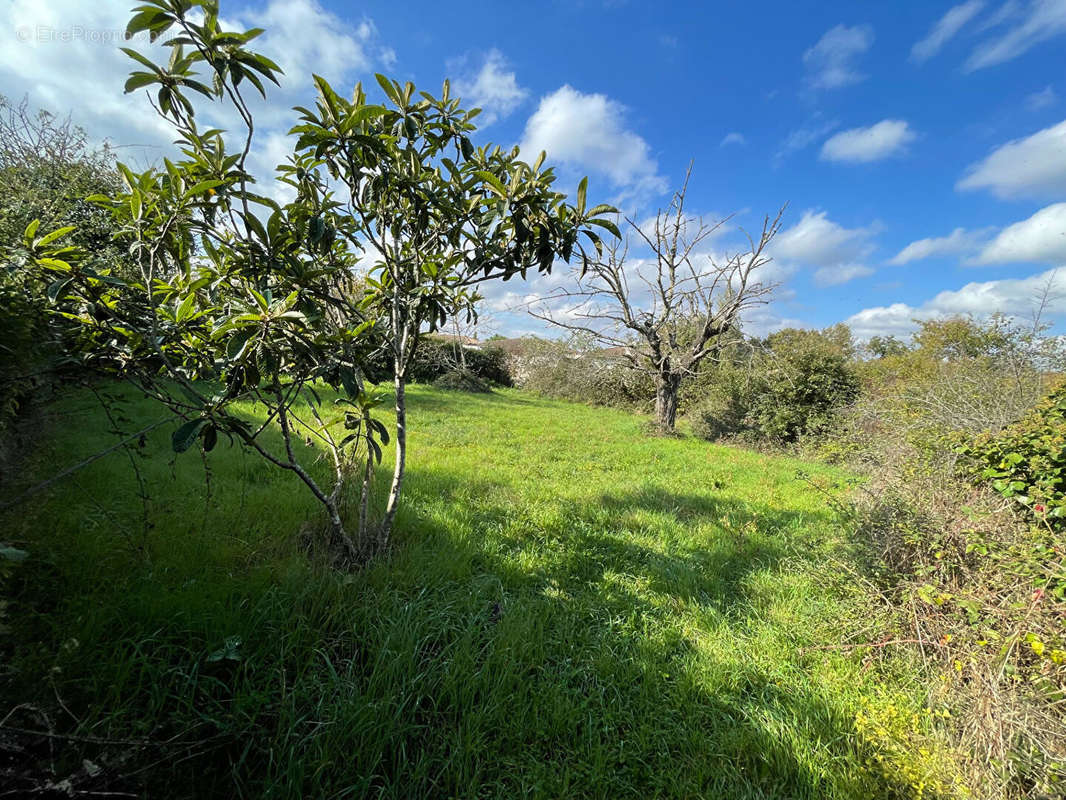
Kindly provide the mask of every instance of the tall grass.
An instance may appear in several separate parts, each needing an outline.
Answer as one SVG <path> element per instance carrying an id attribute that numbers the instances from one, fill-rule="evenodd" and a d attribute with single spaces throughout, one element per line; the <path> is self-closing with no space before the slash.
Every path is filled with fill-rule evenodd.
<path id="1" fill-rule="evenodd" d="M 205 459 L 168 453 L 168 428 L 153 431 L 138 461 L 150 490 L 147 532 L 136 482 L 121 454 L 107 458 L 1 518 L 5 540 L 31 552 L 7 587 L 11 633 L 4 638 L 0 740 L 23 750 L 2 763 L 10 786 L 19 789 L 75 774 L 79 787 L 166 797 L 761 797 L 834 798 L 926 796 L 953 791 L 946 756 L 936 748 L 920 682 L 906 659 L 869 660 L 869 651 L 840 646 L 864 608 L 861 557 L 838 528 L 822 497 L 796 476 L 800 468 L 832 481 L 829 468 L 683 439 L 646 438 L 641 418 L 504 391 L 477 396 L 414 387 L 409 480 L 394 553 L 357 574 L 333 574 L 306 552 L 301 531 L 319 512 L 301 484 L 254 457 L 221 445 Z M 26 484 L 113 442 L 89 398 L 75 395 L 25 465 Z M 159 413 L 146 402 L 129 397 L 129 426 L 147 424 Z M 903 736 L 930 743 L 926 752 L 899 746 Z M 14 729 L 53 732 L 48 741 Z"/>

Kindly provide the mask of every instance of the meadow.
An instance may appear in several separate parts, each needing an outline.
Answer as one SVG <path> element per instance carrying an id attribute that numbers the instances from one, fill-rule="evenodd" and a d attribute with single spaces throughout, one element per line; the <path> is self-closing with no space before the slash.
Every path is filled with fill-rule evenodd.
<path id="1" fill-rule="evenodd" d="M 869 555 L 832 513 L 828 498 L 844 489 L 848 476 L 827 466 L 708 443 L 692 436 L 651 436 L 642 416 L 545 399 L 507 388 L 476 396 L 415 386 L 411 390 L 410 471 L 391 553 L 359 571 L 338 574 L 308 550 L 306 532 L 320 510 L 295 478 L 222 441 L 211 454 L 169 452 L 170 423 L 153 431 L 133 458 L 145 479 L 143 492 L 125 454 L 117 451 L 1 516 L 5 541 L 30 553 L 6 582 L 8 632 L 2 638 L 0 750 L 32 755 L 57 776 L 77 774 L 82 789 L 166 797 L 623 797 L 838 798 L 932 796 L 953 791 L 946 755 L 937 747 L 918 665 L 890 648 L 859 648 L 873 605 L 864 586 Z M 76 394 L 47 409 L 17 481 L 28 485 L 115 442 L 90 394 Z M 162 417 L 159 407 L 126 393 L 121 425 L 133 431 Z M 388 471 L 382 466 L 376 488 L 383 495 Z"/>

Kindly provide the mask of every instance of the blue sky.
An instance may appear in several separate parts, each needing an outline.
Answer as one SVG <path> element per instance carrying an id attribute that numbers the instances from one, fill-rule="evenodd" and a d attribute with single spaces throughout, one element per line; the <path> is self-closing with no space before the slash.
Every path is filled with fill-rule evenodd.
<path id="1" fill-rule="evenodd" d="M 739 244 L 736 225 L 753 226 L 788 202 L 784 231 L 776 243 L 771 278 L 783 282 L 773 303 L 750 320 L 752 330 L 849 321 L 859 335 L 909 331 L 912 318 L 954 312 L 1029 314 L 1034 298 L 1066 261 L 1066 0 L 859 3 L 843 2 L 742 4 L 605 2 L 352 3 L 275 0 L 257 4 L 222 2 L 223 17 L 268 28 L 260 48 L 286 66 L 286 85 L 263 111 L 266 124 L 257 152 L 264 169 L 284 155 L 288 107 L 307 98 L 310 71 L 322 72 L 339 88 L 380 71 L 435 92 L 446 75 L 464 95 L 486 108 L 481 139 L 547 151 L 567 187 L 588 173 L 592 193 L 643 220 L 668 201 L 691 159 L 695 162 L 688 207 L 709 216 L 736 215 L 711 248 L 721 255 Z M 69 111 L 92 132 L 122 144 L 145 145 L 136 157 L 149 161 L 166 146 L 166 133 L 148 114 L 143 99 L 120 95 L 127 64 L 107 32 L 124 28 L 129 2 L 6 0 L 0 7 L 0 92 L 57 111 Z M 520 306 L 566 281 L 560 276 L 491 289 L 485 305 L 494 328 L 509 335 L 539 329 Z M 1066 321 L 1065 269 L 1050 293 L 1051 319 Z"/>

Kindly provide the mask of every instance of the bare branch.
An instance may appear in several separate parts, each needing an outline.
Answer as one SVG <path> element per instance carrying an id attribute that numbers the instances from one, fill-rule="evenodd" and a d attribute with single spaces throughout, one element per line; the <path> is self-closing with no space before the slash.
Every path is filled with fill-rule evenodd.
<path id="1" fill-rule="evenodd" d="M 626 359 L 636 368 L 656 375 L 658 424 L 668 429 L 673 427 L 681 378 L 694 374 L 702 361 L 719 353 L 739 326 L 744 311 L 768 301 L 776 285 L 760 280 L 763 268 L 772 261 L 767 250 L 780 229 L 785 209 L 784 205 L 775 216 L 766 215 L 757 238 L 744 231 L 749 248 L 718 261 L 700 247 L 732 217 L 714 223 L 685 215 L 685 204 L 692 168 L 690 164 L 680 189 L 674 195 L 669 206 L 657 212 L 652 228 L 625 217 L 632 235 L 650 249 L 654 258 L 634 261 L 629 258 L 629 237 L 608 244 L 602 258 L 590 263 L 583 273 L 574 272 L 574 286 L 560 288 L 543 299 L 531 315 L 568 331 L 588 335 L 605 347 L 626 346 Z M 649 297 L 643 301 L 631 287 L 630 275 L 635 275 Z M 570 302 L 565 313 L 551 307 Z"/>

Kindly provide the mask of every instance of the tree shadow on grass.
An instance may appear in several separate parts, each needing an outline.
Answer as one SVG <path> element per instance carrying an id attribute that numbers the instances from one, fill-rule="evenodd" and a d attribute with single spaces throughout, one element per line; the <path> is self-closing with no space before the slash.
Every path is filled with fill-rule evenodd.
<path id="1" fill-rule="evenodd" d="M 683 495 L 652 487 L 632 493 L 608 493 L 585 505 L 559 499 L 560 510 L 543 529 L 523 524 L 513 506 L 493 501 L 500 487 L 489 482 L 456 484 L 448 474 L 416 469 L 412 471 L 407 495 L 421 507 L 467 502 L 460 532 L 423 521 L 415 525 L 425 557 L 470 568 L 459 581 L 478 596 L 469 612 L 481 660 L 467 675 L 472 688 L 492 710 L 454 709 L 444 715 L 486 741 L 484 753 L 466 752 L 467 768 L 482 776 L 480 787 L 452 785 L 455 796 L 710 797 L 908 797 L 908 785 L 890 772 L 865 769 L 870 753 L 841 700 L 775 674 L 725 648 L 707 653 L 700 637 L 743 632 L 741 620 L 756 609 L 745 580 L 755 572 L 782 572 L 797 552 L 796 543 L 751 531 L 721 527 L 719 541 L 704 547 L 650 542 L 637 519 L 643 514 L 673 514 L 689 523 L 705 525 L 722 519 L 759 520 L 772 531 L 786 531 L 819 515 L 755 506 L 727 498 Z M 710 633 L 693 633 L 677 620 L 679 609 L 695 607 L 726 622 Z M 520 678 L 503 688 L 487 678 L 506 671 Z M 447 656 L 446 644 L 428 655 L 429 663 Z"/>
<path id="2" fill-rule="evenodd" d="M 633 493 L 602 493 L 590 500 L 556 499 L 548 524 L 531 527 L 516 508 L 491 500 L 503 487 L 490 481 L 456 481 L 450 473 L 414 469 L 407 485 L 408 501 L 423 508 L 463 504 L 465 525 L 472 529 L 492 532 L 491 538 L 498 551 L 514 553 L 533 550 L 540 556 L 533 567 L 527 565 L 507 576 L 514 585 L 537 591 L 547 586 L 596 590 L 608 573 L 637 577 L 653 591 L 687 602 L 695 600 L 727 611 L 746 602 L 743 583 L 754 572 L 779 569 L 783 559 L 803 557 L 809 545 L 805 538 L 783 533 L 814 521 L 832 524 L 829 512 L 809 513 L 739 501 L 732 498 L 679 493 L 648 485 Z M 701 526 L 703 541 L 698 545 L 658 535 L 656 521 L 679 521 L 687 527 Z M 479 563 L 486 556 L 484 551 L 472 555 Z"/>

